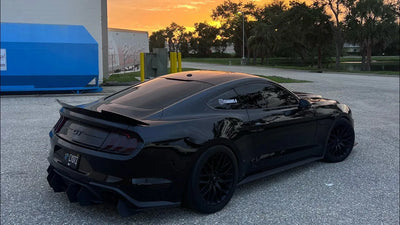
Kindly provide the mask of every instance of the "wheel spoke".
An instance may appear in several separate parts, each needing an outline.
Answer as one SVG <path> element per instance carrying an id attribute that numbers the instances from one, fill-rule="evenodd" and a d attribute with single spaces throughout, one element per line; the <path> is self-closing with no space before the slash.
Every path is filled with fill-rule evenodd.
<path id="1" fill-rule="evenodd" d="M 224 153 L 219 152 L 208 158 L 200 172 L 198 179 L 198 185 L 200 192 L 200 194 L 203 198 L 206 201 L 210 204 L 217 204 L 221 202 L 227 195 L 231 189 L 234 181 L 234 167 L 231 158 Z"/>
<path id="2" fill-rule="evenodd" d="M 233 165 L 231 164 L 230 163 L 227 167 L 222 170 L 220 170 L 220 173 L 217 173 L 223 175 L 227 174 L 233 169 Z"/>
<path id="3" fill-rule="evenodd" d="M 228 192 L 228 191 L 222 188 L 220 184 L 217 183 L 216 186 L 218 190 L 219 191 L 223 193 L 225 196 Z"/>
<path id="4" fill-rule="evenodd" d="M 338 130 L 338 135 L 336 135 L 340 138 L 341 137 L 345 134 L 345 131 L 341 126 Z"/>
<path id="5" fill-rule="evenodd" d="M 228 183 L 232 183 L 233 182 L 233 178 L 231 177 L 225 179 L 219 178 L 218 181 L 220 183 L 224 183 L 222 184 Z"/>
<path id="6" fill-rule="evenodd" d="M 216 194 L 216 188 L 213 184 L 211 190 L 211 196 L 210 200 L 214 202 L 215 202 Z"/>
<path id="7" fill-rule="evenodd" d="M 349 135 L 349 136 L 342 137 L 342 140 L 345 141 L 350 141 L 354 138 L 353 137 Z"/>
<path id="8" fill-rule="evenodd" d="M 212 169 L 210 164 L 206 164 L 205 168 L 204 166 L 203 168 L 201 172 L 202 172 L 202 175 L 208 176 L 212 171 L 214 169 Z"/>
<path id="9" fill-rule="evenodd" d="M 208 179 L 212 176 L 210 174 L 200 174 L 200 179 Z"/>
<path id="10" fill-rule="evenodd" d="M 225 160 L 225 158 L 223 154 L 219 154 L 218 163 L 217 164 L 219 168 L 221 166 L 219 165 L 223 165 L 222 164 Z"/>
<path id="11" fill-rule="evenodd" d="M 200 193 L 203 195 L 204 195 L 209 192 L 210 188 L 210 185 L 205 185 L 200 189 Z"/>

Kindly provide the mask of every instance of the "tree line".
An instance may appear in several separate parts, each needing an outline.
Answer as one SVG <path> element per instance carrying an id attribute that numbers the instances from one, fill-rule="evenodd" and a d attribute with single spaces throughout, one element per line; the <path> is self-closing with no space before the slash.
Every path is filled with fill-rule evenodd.
<path id="1" fill-rule="evenodd" d="M 287 5 L 280 0 L 262 7 L 255 5 L 253 1 L 247 2 L 226 0 L 212 11 L 211 18 L 220 24 L 217 27 L 205 22 L 194 23 L 195 31 L 189 31 L 184 27 L 174 23 L 163 29 L 153 32 L 149 39 L 150 49 L 166 47 L 165 43 L 170 51 L 180 51 L 184 57 L 189 56 L 205 57 L 216 56 L 223 56 L 228 44 L 233 43 L 236 56 L 241 56 L 244 50 L 251 63 L 256 63 L 259 58 L 262 64 L 269 64 L 272 57 L 285 57 L 297 60 L 303 65 L 315 65 L 320 68 L 329 63 L 332 56 L 336 56 L 336 67 L 339 68 L 340 59 L 345 41 L 360 46 L 360 54 L 362 58 L 362 70 L 370 70 L 371 62 L 371 55 L 399 55 L 400 47 L 399 33 L 400 23 L 400 7 L 395 0 L 316 0 L 310 4 L 292 1 Z"/>

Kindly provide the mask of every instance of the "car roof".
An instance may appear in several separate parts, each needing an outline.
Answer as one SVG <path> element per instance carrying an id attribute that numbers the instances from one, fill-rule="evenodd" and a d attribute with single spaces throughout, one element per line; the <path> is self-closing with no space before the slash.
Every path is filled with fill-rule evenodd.
<path id="1" fill-rule="evenodd" d="M 195 81 L 208 83 L 212 85 L 216 85 L 235 80 L 249 78 L 257 78 L 256 76 L 242 73 L 231 72 L 221 71 L 212 71 L 201 70 L 197 71 L 189 71 L 176 73 L 163 76 L 161 77 L 168 79 L 172 79 L 190 81 Z"/>
<path id="2" fill-rule="evenodd" d="M 125 115 L 130 115 L 133 119 L 158 118 L 163 114 L 158 114 L 163 110 L 172 107 L 177 103 L 201 93 L 208 95 L 209 93 L 202 91 L 211 90 L 210 87 L 218 87 L 223 88 L 227 85 L 244 81 L 257 80 L 266 80 L 257 76 L 241 73 L 218 71 L 205 71 L 190 71 L 171 74 L 162 76 L 134 86 L 111 95 L 96 103 L 90 106 L 92 110 L 99 111 L 103 110 Z"/>

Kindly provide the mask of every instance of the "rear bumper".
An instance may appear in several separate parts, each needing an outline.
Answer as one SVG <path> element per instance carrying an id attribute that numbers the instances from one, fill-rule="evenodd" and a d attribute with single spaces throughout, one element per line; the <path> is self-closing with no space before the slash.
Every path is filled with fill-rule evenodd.
<path id="1" fill-rule="evenodd" d="M 51 148 L 48 159 L 50 165 L 48 169 L 48 182 L 55 192 L 65 192 L 71 202 L 78 202 L 83 205 L 96 204 L 111 200 L 113 202 L 117 203 L 118 209 L 121 215 L 126 215 L 127 211 L 136 211 L 148 208 L 172 206 L 180 205 L 185 189 L 192 157 L 178 153 L 173 147 L 157 147 L 153 146 L 142 149 L 139 153 L 132 156 L 120 156 L 92 150 L 79 146 L 73 144 L 61 139 L 55 135 L 51 137 Z M 71 153 L 75 155 L 79 155 L 79 162 L 76 168 L 71 168 L 66 162 L 65 156 Z"/>
<path id="2" fill-rule="evenodd" d="M 160 201 L 140 201 L 133 198 L 126 192 L 116 186 L 101 183 L 93 181 L 83 181 L 82 179 L 78 179 L 72 174 L 67 174 L 61 170 L 59 170 L 52 165 L 50 165 L 47 170 L 48 174 L 47 179 L 49 184 L 55 192 L 66 192 L 67 195 L 70 202 L 78 202 L 82 205 L 100 204 L 106 201 L 116 202 L 118 210 L 121 215 L 128 215 L 133 212 L 148 208 L 161 207 L 176 206 L 180 205 L 180 202 Z"/>

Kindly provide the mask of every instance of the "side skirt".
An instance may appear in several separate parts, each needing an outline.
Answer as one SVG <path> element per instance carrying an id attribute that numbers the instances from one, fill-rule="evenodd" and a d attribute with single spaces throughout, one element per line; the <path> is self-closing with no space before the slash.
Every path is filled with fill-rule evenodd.
<path id="1" fill-rule="evenodd" d="M 280 167 L 273 169 L 254 174 L 247 177 L 242 180 L 238 183 L 238 186 L 244 184 L 263 178 L 280 172 L 297 167 L 315 161 L 322 159 L 324 157 L 312 157 L 314 158 L 309 158 L 305 160 L 296 162 L 296 163 L 291 164 Z"/>

